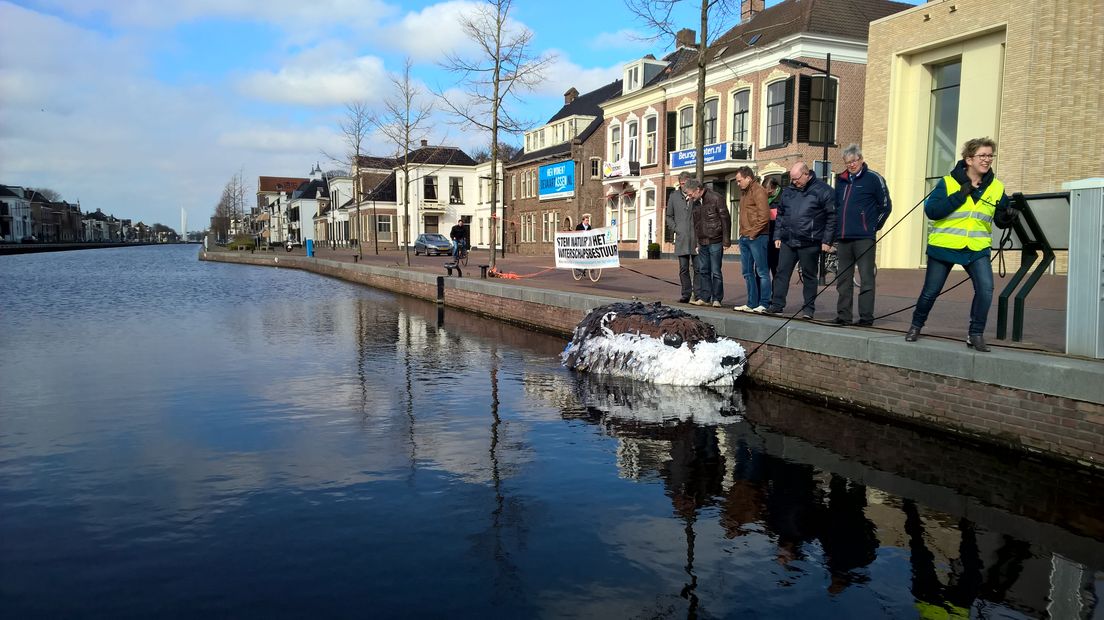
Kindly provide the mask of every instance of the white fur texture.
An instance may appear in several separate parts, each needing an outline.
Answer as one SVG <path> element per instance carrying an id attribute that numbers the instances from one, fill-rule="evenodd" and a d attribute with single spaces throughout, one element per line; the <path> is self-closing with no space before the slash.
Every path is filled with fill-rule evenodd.
<path id="1" fill-rule="evenodd" d="M 592 373 L 624 377 L 661 384 L 685 386 L 718 386 L 733 385 L 736 379 L 743 371 L 746 352 L 740 344 L 730 339 L 720 338 L 715 342 L 699 342 L 692 348 L 686 343 L 674 348 L 653 337 L 627 333 L 616 334 L 604 327 L 602 334 L 588 339 L 577 345 L 572 341 L 561 355 L 564 360 L 573 352 L 577 355 L 576 369 Z M 739 358 L 740 363 L 734 366 L 724 367 L 720 364 L 725 357 Z"/>

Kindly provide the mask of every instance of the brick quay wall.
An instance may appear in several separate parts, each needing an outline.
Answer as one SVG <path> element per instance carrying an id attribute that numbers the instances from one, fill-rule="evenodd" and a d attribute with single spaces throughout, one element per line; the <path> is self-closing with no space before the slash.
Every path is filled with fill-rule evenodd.
<path id="1" fill-rule="evenodd" d="M 818 403 L 884 417 L 1097 470 L 1104 471 L 1104 363 L 1061 355 L 997 348 L 987 354 L 973 352 L 960 344 L 931 339 L 906 344 L 899 334 L 887 334 L 871 330 L 839 330 L 795 320 L 780 328 L 779 318 L 736 313 L 721 309 L 695 309 L 695 314 L 714 325 L 720 334 L 739 340 L 752 353 L 747 371 L 750 382 Z M 591 308 L 625 299 L 529 287 L 497 279 L 451 278 L 414 270 L 296 256 L 201 251 L 202 260 L 299 269 L 435 302 L 441 285 L 444 305 L 566 337 Z M 770 344 L 755 348 L 769 338 Z"/>

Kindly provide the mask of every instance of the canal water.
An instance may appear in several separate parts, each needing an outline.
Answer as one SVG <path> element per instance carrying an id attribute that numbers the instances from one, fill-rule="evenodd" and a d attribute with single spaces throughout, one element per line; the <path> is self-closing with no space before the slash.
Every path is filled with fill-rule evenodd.
<path id="1" fill-rule="evenodd" d="M 1101 618 L 1104 613 L 1104 485 L 1093 476 L 757 391 L 734 393 L 595 380 L 564 370 L 557 359 L 566 341 L 409 299 L 294 270 L 198 262 L 194 245 L 66 252 L 0 257 L 0 618 L 56 617 L 903 618 Z"/>

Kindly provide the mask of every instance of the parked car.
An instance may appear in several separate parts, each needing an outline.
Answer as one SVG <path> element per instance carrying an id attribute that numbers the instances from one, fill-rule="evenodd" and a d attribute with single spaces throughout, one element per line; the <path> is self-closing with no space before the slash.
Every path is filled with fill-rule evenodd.
<path id="1" fill-rule="evenodd" d="M 422 254 L 431 255 L 447 255 L 452 253 L 452 244 L 449 239 L 440 234 L 432 233 L 430 234 L 420 234 L 417 238 L 414 245 L 415 255 Z"/>

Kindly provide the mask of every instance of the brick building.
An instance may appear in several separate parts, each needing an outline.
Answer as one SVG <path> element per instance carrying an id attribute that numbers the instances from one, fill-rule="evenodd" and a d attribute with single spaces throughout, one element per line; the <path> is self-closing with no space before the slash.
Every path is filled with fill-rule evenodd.
<path id="1" fill-rule="evenodd" d="M 867 29 L 870 22 L 911 6 L 884 0 L 788 0 L 766 9 L 762 0 L 744 0 L 741 22 L 706 48 L 705 147 L 704 181 L 728 201 L 736 236 L 739 194 L 733 182 L 736 168 L 748 164 L 760 175 L 782 174 L 794 162 L 823 160 L 826 142 L 829 160 L 839 170 L 841 148 L 852 142 L 862 143 L 862 118 L 866 90 Z M 607 188 L 606 219 L 619 221 L 623 252 L 644 257 L 648 241 L 664 239 L 662 224 L 667 195 L 675 189 L 678 172 L 695 170 L 695 108 L 697 104 L 697 50 L 694 31 L 684 30 L 677 35 L 675 51 L 659 60 L 649 56 L 625 65 L 623 93 L 602 105 L 607 121 L 606 131 L 608 172 L 603 181 Z M 783 64 L 783 60 L 804 62 L 805 67 Z"/>
<path id="2" fill-rule="evenodd" d="M 552 255 L 555 230 L 574 229 L 584 213 L 592 214 L 592 226 L 604 226 L 604 200 L 601 170 L 605 148 L 602 131 L 603 117 L 600 103 L 621 92 L 621 81 L 616 81 L 582 95 L 573 87 L 565 93 L 564 106 L 543 125 L 527 132 L 522 154 L 504 166 L 506 183 L 505 198 L 508 219 L 506 249 L 525 255 Z"/>

